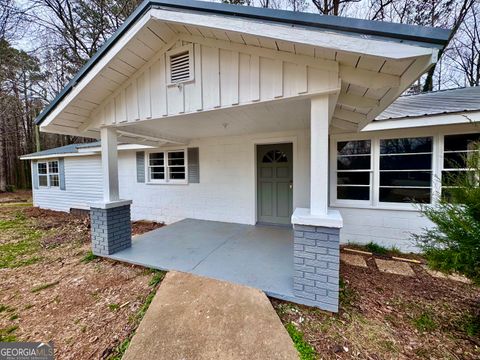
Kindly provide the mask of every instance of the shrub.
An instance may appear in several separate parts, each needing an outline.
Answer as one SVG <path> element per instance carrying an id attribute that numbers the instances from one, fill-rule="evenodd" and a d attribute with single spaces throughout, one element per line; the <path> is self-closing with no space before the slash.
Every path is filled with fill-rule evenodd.
<path id="1" fill-rule="evenodd" d="M 480 157 L 478 152 L 473 152 L 465 160 L 469 171 L 459 172 L 454 176 L 448 176 L 442 181 L 449 184 L 448 194 L 444 194 L 437 204 L 431 205 L 422 205 L 420 208 L 425 216 L 433 222 L 436 226 L 430 229 L 424 229 L 423 234 L 413 235 L 417 244 L 423 251 L 430 267 L 446 272 L 459 272 L 480 285 L 480 189 L 479 185 L 480 173 Z"/>

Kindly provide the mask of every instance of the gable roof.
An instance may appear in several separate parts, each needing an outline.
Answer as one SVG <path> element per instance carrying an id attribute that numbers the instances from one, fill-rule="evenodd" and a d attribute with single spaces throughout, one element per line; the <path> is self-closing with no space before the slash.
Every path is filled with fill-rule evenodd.
<path id="1" fill-rule="evenodd" d="M 469 87 L 465 88 L 451 89 L 424 93 L 413 95 L 409 95 L 401 96 L 376 118 L 376 120 L 384 120 L 426 116 L 471 111 L 480 111 L 480 87 Z"/>
<path id="2" fill-rule="evenodd" d="M 146 0 L 132 13 L 122 25 L 108 40 L 92 58 L 88 61 L 65 87 L 34 121 L 39 126 L 43 121 L 71 90 L 108 51 L 134 24 L 140 18 L 148 11 L 153 8 L 172 9 L 191 12 L 216 14 L 277 23 L 288 24 L 294 26 L 320 30 L 332 30 L 345 33 L 365 35 L 405 43 L 412 42 L 441 48 L 446 45 L 450 34 L 450 30 L 401 24 L 383 22 L 297 12 L 252 7 L 200 1 L 186 0 Z"/>
<path id="3" fill-rule="evenodd" d="M 79 153 L 78 149 L 88 148 L 92 148 L 96 147 L 101 146 L 101 141 L 96 141 L 94 142 L 78 144 L 71 144 L 64 146 L 41 151 L 28 154 L 22 156 L 21 159 L 25 159 L 44 157 L 50 157 L 54 155 L 59 155 L 72 154 Z"/>

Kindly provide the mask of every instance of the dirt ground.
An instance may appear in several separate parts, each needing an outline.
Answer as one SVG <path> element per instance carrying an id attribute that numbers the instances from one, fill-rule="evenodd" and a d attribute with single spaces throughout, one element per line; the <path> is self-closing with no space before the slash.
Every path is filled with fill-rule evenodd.
<path id="1" fill-rule="evenodd" d="M 0 340 L 53 341 L 57 359 L 89 359 L 108 358 L 121 343 L 130 335 L 137 324 L 133 320 L 152 290 L 151 282 L 152 272 L 143 268 L 92 257 L 89 251 L 89 222 L 87 217 L 78 216 L 28 207 L 28 193 L 0 194 Z M 145 222 L 133 223 L 133 231 L 136 235 L 153 229 L 161 225 Z"/>
<path id="2" fill-rule="evenodd" d="M 0 194 L 0 341 L 11 340 L 54 341 L 58 359 L 88 359 L 111 358 L 120 344 L 132 334 L 138 323 L 134 321 L 145 308 L 144 304 L 152 295 L 152 272 L 139 267 L 92 257 L 89 251 L 89 220 L 85 217 L 31 208 L 28 191 L 12 194 Z M 432 278 L 420 265 L 412 265 L 416 276 L 408 277 L 380 272 L 372 256 L 365 256 L 368 268 L 341 264 L 342 285 L 340 314 L 336 315 L 314 309 L 272 299 L 272 303 L 284 324 L 292 324 L 304 335 L 304 339 L 314 347 L 320 359 L 480 359 L 480 288 L 447 279 Z M 143 233 L 162 225 L 146 222 L 133 223 L 133 234 Z"/>
<path id="3" fill-rule="evenodd" d="M 480 288 L 451 280 L 433 278 L 419 265 L 411 265 L 416 275 L 412 277 L 384 273 L 379 271 L 372 256 L 365 256 L 368 268 L 341 264 L 342 291 L 340 296 L 341 302 L 341 311 L 337 316 L 318 310 L 275 300 L 271 300 L 284 324 L 293 323 L 304 335 L 304 339 L 314 347 L 320 359 L 480 359 Z"/>

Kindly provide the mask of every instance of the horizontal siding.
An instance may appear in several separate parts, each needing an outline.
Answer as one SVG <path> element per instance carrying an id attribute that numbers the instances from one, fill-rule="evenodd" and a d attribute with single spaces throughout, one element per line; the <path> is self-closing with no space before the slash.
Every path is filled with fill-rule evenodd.
<path id="1" fill-rule="evenodd" d="M 72 208 L 89 209 L 90 204 L 101 200 L 103 188 L 102 183 L 102 173 L 100 156 L 83 156 L 79 157 L 65 157 L 65 174 L 66 190 L 61 190 L 57 188 L 45 188 L 33 189 L 33 197 L 34 205 L 42 208 L 61 211 L 68 211 Z"/>

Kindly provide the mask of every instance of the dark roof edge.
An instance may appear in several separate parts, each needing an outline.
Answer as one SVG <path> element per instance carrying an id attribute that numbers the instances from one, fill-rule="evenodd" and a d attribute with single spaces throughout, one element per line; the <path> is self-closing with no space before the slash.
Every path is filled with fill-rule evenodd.
<path id="1" fill-rule="evenodd" d="M 295 25 L 306 26 L 369 35 L 386 37 L 435 45 L 439 47 L 446 46 L 450 34 L 450 30 L 435 28 L 358 19 L 298 12 L 235 5 L 191 0 L 145 0 L 125 21 L 76 74 L 63 89 L 35 119 L 35 124 L 40 125 L 46 117 L 96 63 L 135 22 L 149 10 L 154 7 L 172 8 L 212 13 L 250 18 Z"/>
<path id="2" fill-rule="evenodd" d="M 459 115 L 466 114 L 474 112 L 480 112 L 480 109 L 466 109 L 466 110 L 444 111 L 436 113 L 425 114 L 419 115 L 409 115 L 396 117 L 380 118 L 382 119 L 377 118 L 373 120 L 373 122 L 377 122 L 402 120 L 408 120 L 410 119 L 415 120 L 421 118 L 429 117 L 433 117 L 445 115 Z M 444 125 L 450 125 L 448 123 Z"/>

